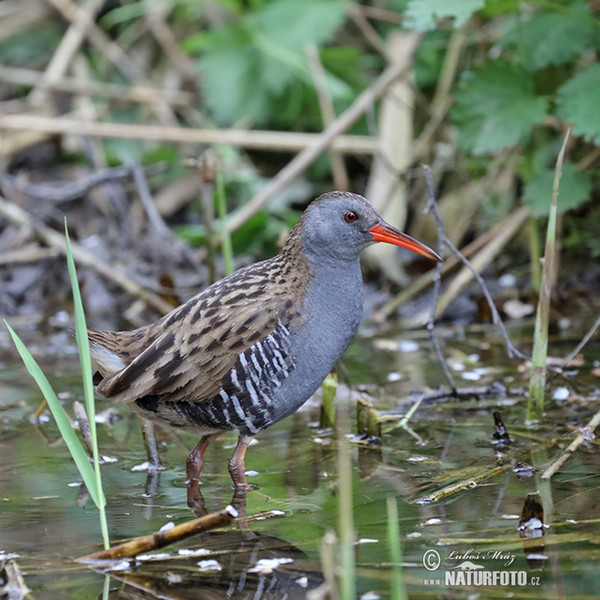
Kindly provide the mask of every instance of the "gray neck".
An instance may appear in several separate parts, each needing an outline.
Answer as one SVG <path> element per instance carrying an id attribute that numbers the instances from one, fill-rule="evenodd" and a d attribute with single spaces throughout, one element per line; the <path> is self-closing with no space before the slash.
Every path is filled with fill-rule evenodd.
<path id="1" fill-rule="evenodd" d="M 311 274 L 304 299 L 303 311 L 305 319 L 304 325 L 298 333 L 298 342 L 296 346 L 297 358 L 296 367 L 300 374 L 304 371 L 304 377 L 321 382 L 339 360 L 357 332 L 362 317 L 363 307 L 363 284 L 359 259 L 347 260 L 341 264 L 339 260 L 331 261 L 320 257 L 319 262 L 309 260 Z"/>
<path id="2" fill-rule="evenodd" d="M 336 364 L 352 340 L 361 321 L 363 306 L 363 286 L 359 258 L 343 260 L 337 258 L 320 256 L 316 257 L 307 252 L 308 268 L 308 281 L 301 308 L 302 324 L 296 328 L 291 328 L 291 340 L 293 370 L 278 390 L 281 400 L 275 403 L 276 409 L 272 416 L 275 421 L 281 419 L 298 409 L 317 389 L 323 380 Z"/>

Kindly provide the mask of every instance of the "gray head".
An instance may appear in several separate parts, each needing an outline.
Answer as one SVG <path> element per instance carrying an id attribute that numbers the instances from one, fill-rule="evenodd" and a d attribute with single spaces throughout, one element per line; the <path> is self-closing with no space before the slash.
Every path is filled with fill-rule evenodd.
<path id="1" fill-rule="evenodd" d="M 371 204 L 362 196 L 346 192 L 331 192 L 322 195 L 311 203 L 298 223 L 297 229 L 307 256 L 319 260 L 333 259 L 338 260 L 356 260 L 361 252 L 367 247 L 377 242 L 385 242 L 410 249 L 434 260 L 441 260 L 433 250 L 387 224 Z"/>

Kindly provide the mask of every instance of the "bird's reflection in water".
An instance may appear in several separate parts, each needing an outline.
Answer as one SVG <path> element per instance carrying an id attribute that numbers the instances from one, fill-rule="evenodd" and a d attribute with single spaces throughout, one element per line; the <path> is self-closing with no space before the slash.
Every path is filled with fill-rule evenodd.
<path id="1" fill-rule="evenodd" d="M 114 600 L 170 599 L 174 600 L 233 599 L 273 600 L 288 599 L 305 599 L 307 592 L 322 585 L 324 578 L 319 563 L 311 562 L 304 552 L 285 540 L 251 531 L 249 525 L 250 520 L 245 519 L 247 491 L 236 487 L 230 502 L 238 513 L 237 530 L 203 533 L 191 539 L 192 544 L 181 542 L 178 549 L 161 552 L 120 565 L 123 569 L 106 570 L 112 579 L 123 583 L 122 588 L 110 590 L 109 599 Z M 199 485 L 195 482 L 187 485 L 187 503 L 198 518 L 223 507 L 223 500 L 207 496 L 206 501 Z M 150 503 L 145 507 L 150 513 L 152 505 L 150 500 L 158 492 L 160 473 L 154 470 L 148 472 L 145 495 Z"/>
<path id="2" fill-rule="evenodd" d="M 139 560 L 129 566 L 126 570 L 108 571 L 112 578 L 126 584 L 119 589 L 110 591 L 110 600 L 151 599 L 193 600 L 214 599 L 247 599 L 259 600 L 305 599 L 308 591 L 320 586 L 325 581 L 319 565 L 309 561 L 305 553 L 284 540 L 246 530 L 211 532 L 204 535 L 198 543 L 167 555 L 157 554 L 155 560 Z"/>

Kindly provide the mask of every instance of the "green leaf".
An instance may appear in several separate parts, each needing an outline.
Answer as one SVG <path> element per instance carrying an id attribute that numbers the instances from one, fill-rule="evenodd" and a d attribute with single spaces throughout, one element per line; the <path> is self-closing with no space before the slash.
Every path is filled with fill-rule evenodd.
<path id="1" fill-rule="evenodd" d="M 101 497 L 98 492 L 95 475 L 87 454 L 72 427 L 66 413 L 46 377 L 37 363 L 25 345 L 7 322 L 4 322 L 28 371 L 36 382 L 46 400 L 68 449 L 91 496 L 97 506 L 101 506 Z"/>
<path id="2" fill-rule="evenodd" d="M 299 82 L 312 83 L 304 54 L 305 46 L 310 43 L 321 45 L 330 39 L 343 22 L 345 17 L 346 0 L 275 0 L 261 6 L 255 11 L 233 23 L 203 36 L 198 36 L 186 42 L 187 48 L 195 48 L 201 51 L 200 66 L 202 73 L 203 92 L 214 117 L 219 123 L 231 123 L 243 116 L 251 118 L 258 125 L 268 121 L 276 121 L 282 111 L 273 104 L 281 99 L 281 105 L 290 109 L 289 117 L 293 118 L 294 103 L 302 100 L 297 91 Z"/>
<path id="3" fill-rule="evenodd" d="M 215 119 L 221 123 L 230 123 L 245 115 L 259 123 L 267 117 L 268 105 L 264 86 L 259 85 L 263 63 L 261 53 L 251 43 L 251 32 L 238 25 L 231 25 L 211 33 L 210 40 L 199 62 L 202 75 L 203 91 L 208 105 Z"/>
<path id="4" fill-rule="evenodd" d="M 573 164 L 568 163 L 563 166 L 557 205 L 558 212 L 562 213 L 578 207 L 589 200 L 592 188 L 592 182 L 588 173 L 578 171 Z M 553 190 L 554 174 L 554 169 L 544 169 L 533 179 L 525 185 L 523 196 L 523 202 L 530 206 L 532 217 L 548 217 Z"/>
<path id="5" fill-rule="evenodd" d="M 521 68 L 506 62 L 496 60 L 487 62 L 475 71 L 465 73 L 461 85 L 455 94 L 456 104 L 451 113 L 459 130 L 457 143 L 461 149 L 477 155 L 497 152 L 510 147 L 520 141 L 526 141 L 530 136 L 533 126 L 542 122 L 547 110 L 547 100 L 535 96 L 531 76 Z"/>
<path id="6" fill-rule="evenodd" d="M 557 93 L 557 116 L 571 124 L 573 134 L 582 137 L 586 140 L 600 146 L 600 115 L 598 103 L 600 96 L 600 64 L 595 63 L 575 76 L 560 87 Z"/>
<path id="7" fill-rule="evenodd" d="M 484 7 L 486 0 L 410 0 L 407 5 L 404 15 L 404 23 L 405 27 L 418 31 L 426 31 L 436 29 L 438 19 L 449 17 L 454 18 L 454 27 L 459 28 L 471 17 L 474 12 Z"/>
<path id="8" fill-rule="evenodd" d="M 343 24 L 346 16 L 346 0 L 275 0 L 264 5 L 255 15 L 256 23 L 263 36 L 276 46 L 298 53 L 303 53 L 307 43 L 311 43 L 319 46 L 328 41 L 336 30 Z"/>
<path id="9" fill-rule="evenodd" d="M 69 275 L 71 283 L 74 302 L 76 338 L 81 365 L 85 403 L 90 427 L 90 434 L 92 442 L 92 447 L 97 446 L 97 440 L 95 420 L 94 400 L 93 379 L 92 375 L 90 351 L 86 322 L 75 266 L 72 254 L 69 236 L 65 219 L 65 234 L 67 263 Z"/>
<path id="10" fill-rule="evenodd" d="M 591 43 L 594 37 L 596 30 L 591 17 L 589 8 L 586 3 L 577 2 L 568 7 L 555 7 L 549 6 L 549 10 L 538 10 L 531 17 L 521 22 L 506 36 L 505 41 L 514 43 L 522 52 L 523 60 L 523 66 L 530 71 L 535 71 L 550 65 L 564 64 L 573 60 L 580 56 Z"/>

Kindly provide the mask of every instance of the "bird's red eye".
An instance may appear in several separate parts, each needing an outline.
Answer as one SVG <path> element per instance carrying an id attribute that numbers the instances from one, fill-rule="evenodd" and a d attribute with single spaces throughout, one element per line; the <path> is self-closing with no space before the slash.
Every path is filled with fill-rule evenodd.
<path id="1" fill-rule="evenodd" d="M 356 213 L 352 211 L 349 211 L 345 214 L 345 218 L 346 222 L 351 223 L 357 220 L 358 217 Z"/>

